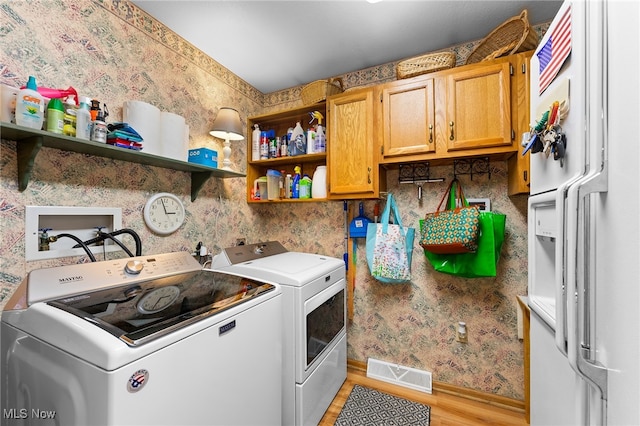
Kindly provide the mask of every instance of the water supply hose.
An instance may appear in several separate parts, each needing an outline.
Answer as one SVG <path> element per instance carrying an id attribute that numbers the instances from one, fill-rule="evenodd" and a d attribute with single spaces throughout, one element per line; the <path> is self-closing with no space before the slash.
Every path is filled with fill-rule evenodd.
<path id="1" fill-rule="evenodd" d="M 49 237 L 50 241 L 53 242 L 57 241 L 59 238 L 64 237 L 70 238 L 77 242 L 78 244 L 73 248 L 77 248 L 78 246 L 82 247 L 92 262 L 96 262 L 96 258 L 95 257 L 86 244 L 83 242 L 77 237 L 71 234 L 63 233 L 53 236 Z"/>
<path id="2" fill-rule="evenodd" d="M 141 240 L 139 236 L 136 232 L 128 228 L 124 228 L 119 230 L 115 231 L 109 233 L 99 232 L 99 236 L 84 242 L 85 245 L 89 245 L 94 244 L 100 241 L 103 241 L 108 238 L 111 239 L 122 248 L 125 250 L 130 257 L 134 257 L 134 255 L 127 249 L 117 240 L 112 237 L 126 233 L 132 236 L 134 240 L 136 245 L 136 249 L 135 256 L 139 256 L 141 256 L 142 250 L 142 245 Z M 74 248 L 78 248 L 77 244 Z"/>
<path id="3" fill-rule="evenodd" d="M 131 252 L 123 243 L 118 240 L 112 235 L 109 233 L 99 232 L 99 237 L 105 237 L 102 239 L 107 239 L 107 238 L 111 240 L 123 249 L 129 256 L 130 257 L 134 257 L 134 256 Z"/>

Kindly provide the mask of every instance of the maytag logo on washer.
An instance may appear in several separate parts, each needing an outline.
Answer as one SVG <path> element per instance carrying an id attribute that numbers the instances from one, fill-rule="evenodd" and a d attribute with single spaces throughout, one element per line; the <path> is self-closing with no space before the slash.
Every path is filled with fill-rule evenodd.
<path id="1" fill-rule="evenodd" d="M 59 283 L 63 284 L 67 283 L 80 281 L 84 280 L 84 277 L 80 275 L 78 276 L 72 276 L 60 278 L 58 279 Z"/>
<path id="2" fill-rule="evenodd" d="M 134 393 L 140 391 L 144 386 L 147 382 L 149 377 L 149 372 L 144 369 L 140 369 L 133 374 L 129 379 L 127 385 L 127 389 L 130 393 Z"/>

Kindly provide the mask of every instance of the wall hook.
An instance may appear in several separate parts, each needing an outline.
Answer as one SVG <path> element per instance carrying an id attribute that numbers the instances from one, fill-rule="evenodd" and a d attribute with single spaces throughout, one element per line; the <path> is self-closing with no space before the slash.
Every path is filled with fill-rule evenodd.
<path id="1" fill-rule="evenodd" d="M 454 180 L 459 175 L 470 175 L 471 180 L 473 180 L 473 175 L 480 175 L 487 174 L 489 179 L 491 178 L 491 174 L 489 157 L 475 157 L 477 158 L 464 159 L 460 159 L 454 160 Z"/>

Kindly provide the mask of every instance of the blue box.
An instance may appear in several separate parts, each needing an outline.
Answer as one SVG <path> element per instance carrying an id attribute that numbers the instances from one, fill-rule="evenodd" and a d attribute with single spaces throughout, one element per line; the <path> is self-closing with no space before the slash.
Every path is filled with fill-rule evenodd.
<path id="1" fill-rule="evenodd" d="M 218 156 L 217 151 L 212 150 L 207 148 L 199 148 L 195 149 L 190 149 L 188 155 L 188 162 L 197 163 L 206 166 L 216 168 L 218 167 Z"/>

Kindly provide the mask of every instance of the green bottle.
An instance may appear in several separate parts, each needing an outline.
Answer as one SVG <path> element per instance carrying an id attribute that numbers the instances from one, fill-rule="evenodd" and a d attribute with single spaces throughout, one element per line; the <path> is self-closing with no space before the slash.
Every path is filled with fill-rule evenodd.
<path id="1" fill-rule="evenodd" d="M 57 98 L 54 98 L 49 101 L 47 111 L 47 131 L 55 133 L 62 134 L 64 129 L 64 116 L 65 112 L 63 104 L 61 100 Z"/>

